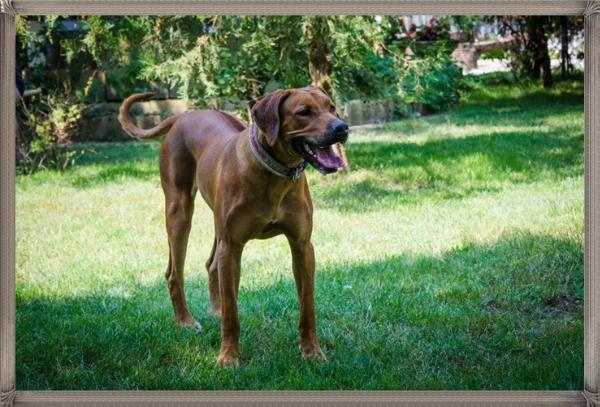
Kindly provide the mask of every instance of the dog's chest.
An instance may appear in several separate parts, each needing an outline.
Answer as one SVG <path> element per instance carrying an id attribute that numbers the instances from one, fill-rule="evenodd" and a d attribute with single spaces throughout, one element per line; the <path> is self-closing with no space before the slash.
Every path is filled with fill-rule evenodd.
<path id="1" fill-rule="evenodd" d="M 285 229 L 286 210 L 280 206 L 274 206 L 264 205 L 258 213 L 256 213 L 252 223 L 254 223 L 253 228 L 252 238 L 259 239 L 265 239 L 279 235 L 284 233 Z"/>
<path id="2" fill-rule="evenodd" d="M 277 227 L 273 226 L 269 226 L 258 232 L 254 238 L 257 239 L 266 239 L 283 234 L 284 232 L 283 230 Z"/>
<path id="3" fill-rule="evenodd" d="M 273 237 L 284 233 L 283 220 L 278 215 L 278 211 L 274 211 L 271 213 L 267 214 L 259 220 L 256 230 L 254 238 L 259 239 L 265 239 Z"/>
<path id="4" fill-rule="evenodd" d="M 243 229 L 242 235 L 246 235 L 249 239 L 266 239 L 283 234 L 290 230 L 298 217 L 302 217 L 303 213 L 298 213 L 298 196 L 288 189 L 284 191 L 280 189 L 274 190 L 270 188 L 261 189 L 257 188 L 250 194 L 245 195 L 239 205 L 236 205 L 235 213 L 231 220 L 234 222 L 227 222 L 237 229 L 239 228 Z"/>

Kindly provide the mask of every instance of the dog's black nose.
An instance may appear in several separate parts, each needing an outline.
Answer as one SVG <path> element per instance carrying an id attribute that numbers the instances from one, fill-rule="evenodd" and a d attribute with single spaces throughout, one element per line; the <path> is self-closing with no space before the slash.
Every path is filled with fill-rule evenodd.
<path id="1" fill-rule="evenodd" d="M 349 128 L 348 126 L 344 121 L 340 120 L 337 120 L 331 125 L 330 130 L 332 134 L 337 140 L 338 141 L 343 143 L 347 141 Z"/>

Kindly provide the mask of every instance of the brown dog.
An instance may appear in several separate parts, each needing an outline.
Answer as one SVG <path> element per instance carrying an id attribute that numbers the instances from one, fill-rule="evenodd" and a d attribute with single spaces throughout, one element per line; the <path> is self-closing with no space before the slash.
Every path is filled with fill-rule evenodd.
<path id="1" fill-rule="evenodd" d="M 238 345 L 240 330 L 237 308 L 237 299 L 240 277 L 240 263 L 243 247 L 251 239 L 265 239 L 284 233 L 291 247 L 294 274 L 300 305 L 300 329 L 301 351 L 305 357 L 326 360 L 317 339 L 314 303 L 314 282 L 315 260 L 311 241 L 313 208 L 304 170 L 308 162 L 323 173 L 332 173 L 343 167 L 343 162 L 332 150 L 332 144 L 347 141 L 348 127 L 338 116 L 328 95 L 319 88 L 310 86 L 305 88 L 275 91 L 256 103 L 252 109 L 253 123 L 249 129 L 235 117 L 217 110 L 198 110 L 170 117 L 152 129 L 144 130 L 132 124 L 128 111 L 132 104 L 153 94 L 135 94 L 126 99 L 121 106 L 119 120 L 128 133 L 139 139 L 150 139 L 166 134 L 160 150 L 160 174 L 166 201 L 166 222 L 170 255 L 166 275 L 177 324 L 200 327 L 188 310 L 184 292 L 183 271 L 196 191 L 200 193 L 214 213 L 215 237 L 210 257 L 206 264 L 208 274 L 211 312 L 221 316 L 222 341 L 217 363 L 221 365 L 238 364 Z"/>

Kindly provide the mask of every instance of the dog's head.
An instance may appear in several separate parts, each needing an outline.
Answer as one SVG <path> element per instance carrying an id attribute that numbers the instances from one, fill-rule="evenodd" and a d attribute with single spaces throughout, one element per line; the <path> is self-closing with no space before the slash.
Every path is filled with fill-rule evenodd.
<path id="1" fill-rule="evenodd" d="M 319 171 L 325 174 L 334 172 L 344 167 L 344 161 L 332 150 L 332 145 L 336 143 L 345 143 L 348 137 L 348 126 L 336 113 L 335 106 L 327 93 L 320 88 L 312 86 L 302 88 L 276 91 L 266 96 L 255 104 L 252 109 L 253 120 L 264 135 L 269 147 L 278 147 L 292 157 L 303 158 Z"/>

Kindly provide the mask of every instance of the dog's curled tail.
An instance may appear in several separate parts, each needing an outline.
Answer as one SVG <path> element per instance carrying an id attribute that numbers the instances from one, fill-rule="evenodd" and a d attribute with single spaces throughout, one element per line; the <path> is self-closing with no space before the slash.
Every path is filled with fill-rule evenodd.
<path id="1" fill-rule="evenodd" d="M 130 107 L 135 103 L 141 100 L 154 96 L 157 92 L 149 92 L 147 93 L 141 93 L 133 94 L 124 100 L 120 107 L 118 119 L 124 131 L 128 133 L 129 135 L 138 139 L 143 139 L 147 140 L 157 138 L 167 133 L 171 127 L 182 114 L 177 114 L 169 117 L 161 122 L 155 127 L 148 129 L 142 129 L 133 124 L 129 111 Z"/>

